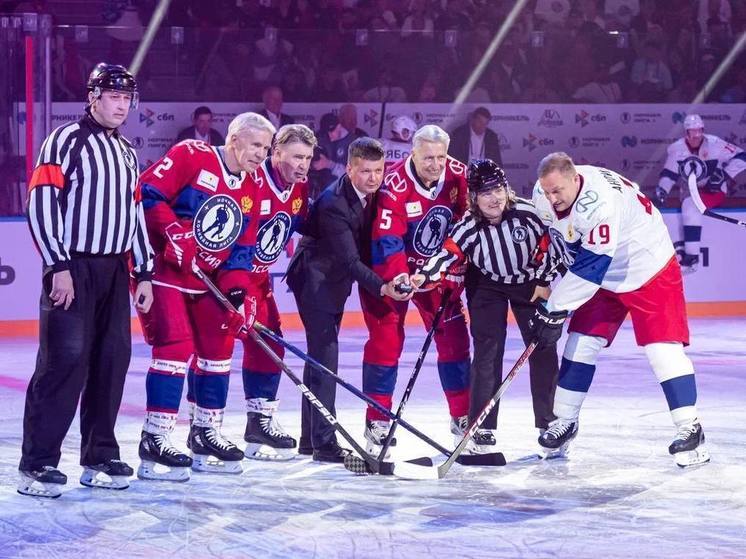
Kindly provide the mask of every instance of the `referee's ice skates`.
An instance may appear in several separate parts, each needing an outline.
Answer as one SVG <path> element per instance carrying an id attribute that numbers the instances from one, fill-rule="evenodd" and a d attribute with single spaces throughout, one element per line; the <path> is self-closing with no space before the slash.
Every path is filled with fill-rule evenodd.
<path id="1" fill-rule="evenodd" d="M 61 494 L 61 487 L 67 483 L 67 476 L 52 466 L 45 466 L 38 470 L 19 470 L 20 479 L 17 488 L 18 493 L 31 496 L 49 498 L 58 498 Z"/>
<path id="2" fill-rule="evenodd" d="M 129 487 L 129 479 L 134 473 L 133 469 L 123 461 L 112 459 L 100 464 L 84 466 L 84 470 L 80 478 L 80 483 L 88 487 L 119 490 L 123 490 Z"/>
<path id="3" fill-rule="evenodd" d="M 571 441 L 577 436 L 578 430 L 578 421 L 558 418 L 550 423 L 548 428 L 539 436 L 538 442 L 543 452 L 545 459 L 565 458 L 569 453 L 569 446 Z"/>
<path id="4" fill-rule="evenodd" d="M 710 456 L 708 451 L 705 446 L 705 438 L 703 430 L 699 421 L 680 426 L 675 438 L 669 447 L 669 452 L 674 458 L 677 465 L 683 468 L 694 466 L 706 463 L 710 461 Z"/>

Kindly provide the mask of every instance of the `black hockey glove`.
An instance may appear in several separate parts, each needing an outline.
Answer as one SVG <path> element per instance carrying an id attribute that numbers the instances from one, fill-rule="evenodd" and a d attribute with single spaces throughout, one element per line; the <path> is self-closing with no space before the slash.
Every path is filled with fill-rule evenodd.
<path id="1" fill-rule="evenodd" d="M 537 342 L 539 348 L 550 346 L 558 341 L 562 334 L 563 325 L 568 315 L 568 311 L 548 312 L 543 302 L 537 305 L 534 317 L 531 319 L 529 324 L 531 329 L 532 339 Z"/>

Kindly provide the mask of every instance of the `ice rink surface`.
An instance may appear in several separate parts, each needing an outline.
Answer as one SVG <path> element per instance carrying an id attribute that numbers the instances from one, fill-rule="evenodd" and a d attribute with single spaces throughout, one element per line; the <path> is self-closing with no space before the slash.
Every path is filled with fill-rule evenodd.
<path id="1" fill-rule="evenodd" d="M 15 490 L 25 389 L 35 361 L 36 339 L 0 339 L 3 366 L 0 377 L 0 557 L 218 558 L 391 558 L 395 557 L 504 558 L 746 558 L 746 319 L 691 320 L 693 342 L 688 352 L 697 370 L 700 414 L 713 460 L 708 465 L 684 471 L 675 466 L 666 449 L 675 434 L 661 389 L 626 323 L 613 347 L 603 353 L 580 419 L 580 432 L 568 461 L 543 462 L 535 459 L 537 431 L 533 427 L 527 367 L 508 390 L 501 405 L 497 438 L 509 464 L 501 468 L 472 468 L 456 465 L 441 481 L 410 481 L 384 477 L 357 477 L 337 465 L 319 465 L 304 457 L 283 464 L 244 460 L 244 473 L 235 477 L 196 473 L 188 483 L 134 481 L 126 491 L 93 490 L 79 485 L 77 420 L 66 441 L 60 467 L 70 478 L 61 499 L 41 500 L 18 495 Z M 123 459 L 136 468 L 149 350 L 138 335 L 117 428 Z M 445 403 L 438 382 L 433 348 L 405 414 L 408 420 L 444 444 L 452 446 Z M 239 354 L 234 362 L 225 432 L 235 443 L 241 442 L 244 421 Z M 341 369 L 344 377 L 359 386 L 363 330 L 343 330 Z M 340 422 L 362 441 L 363 405 L 341 389 L 337 390 Z M 281 423 L 298 437 L 300 394 L 286 377 L 281 384 Z M 423 331 L 410 328 L 401 365 L 396 403 L 424 338 Z M 426 446 L 399 429 L 398 456 L 407 458 L 431 453 Z M 516 328 L 511 326 L 505 361 L 506 372 L 522 350 Z M 185 410 L 173 441 L 185 450 Z M 289 332 L 288 339 L 304 347 L 302 332 Z M 300 373 L 299 360 L 290 357 L 287 362 Z"/>

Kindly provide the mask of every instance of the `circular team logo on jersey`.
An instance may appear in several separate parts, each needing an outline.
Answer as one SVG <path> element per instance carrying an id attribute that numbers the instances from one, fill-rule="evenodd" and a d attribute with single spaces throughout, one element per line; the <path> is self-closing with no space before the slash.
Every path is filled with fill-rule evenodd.
<path id="1" fill-rule="evenodd" d="M 136 164 L 134 156 L 131 151 L 127 149 L 122 149 L 122 156 L 125 163 L 131 170 L 136 170 Z"/>
<path id="2" fill-rule="evenodd" d="M 560 231 L 552 227 L 551 226 L 548 230 L 550 236 L 550 240 L 556 253 L 559 254 L 564 265 L 568 268 L 574 263 L 575 257 L 575 253 L 571 249 Z"/>
<path id="3" fill-rule="evenodd" d="M 259 260 L 264 263 L 272 263 L 279 257 L 280 253 L 284 248 L 290 233 L 291 223 L 291 218 L 286 212 L 279 212 L 273 218 L 269 220 L 260 227 L 257 234 L 256 247 L 256 255 Z"/>
<path id="4" fill-rule="evenodd" d="M 418 253 L 424 257 L 428 257 L 433 255 L 439 251 L 445 239 L 452 216 L 452 211 L 448 208 L 444 206 L 433 206 L 419 223 L 415 231 L 413 242 L 413 246 Z"/>
<path id="5" fill-rule="evenodd" d="M 527 239 L 528 235 L 528 229 L 524 226 L 518 226 L 513 229 L 511 236 L 514 243 L 519 244 L 523 243 Z"/>
<path id="6" fill-rule="evenodd" d="M 702 179 L 706 176 L 707 170 L 706 164 L 699 158 L 695 156 L 691 156 L 686 158 L 679 163 L 679 169 L 680 175 L 686 178 L 693 174 L 698 181 Z"/>
<path id="7" fill-rule="evenodd" d="M 220 251 L 232 245 L 238 238 L 241 232 L 242 214 L 237 202 L 227 195 L 215 195 L 207 199 L 196 213 L 193 224 L 195 238 L 200 247 L 212 252 Z"/>

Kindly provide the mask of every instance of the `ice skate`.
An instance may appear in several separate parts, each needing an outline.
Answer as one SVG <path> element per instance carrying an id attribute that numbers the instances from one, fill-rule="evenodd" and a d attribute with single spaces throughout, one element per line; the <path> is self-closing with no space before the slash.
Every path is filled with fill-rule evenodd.
<path id="1" fill-rule="evenodd" d="M 247 444 L 244 453 L 248 459 L 284 461 L 293 459 L 296 455 L 295 448 L 297 443 L 295 439 L 285 432 L 275 416 L 279 404 L 278 400 L 271 401 L 264 398 L 247 399 L 247 422 L 244 439 Z"/>
<path id="2" fill-rule="evenodd" d="M 710 461 L 710 456 L 708 451 L 705 446 L 705 438 L 703 430 L 699 422 L 695 422 L 680 426 L 675 438 L 669 447 L 669 452 L 674 458 L 677 465 L 683 468 L 704 464 Z"/>
<path id="3" fill-rule="evenodd" d="M 569 452 L 569 443 L 577 436 L 578 430 L 578 421 L 566 420 L 558 418 L 550 423 L 548 429 L 541 433 L 538 439 L 540 445 L 545 459 L 563 458 L 568 456 Z"/>
<path id="4" fill-rule="evenodd" d="M 377 459 L 380 454 L 392 424 L 388 421 L 376 421 L 366 420 L 366 425 L 364 435 L 366 442 L 366 452 Z M 391 454 L 390 448 L 397 445 L 396 438 L 393 438 L 387 451 L 384 459 L 389 459 Z"/>
<path id="5" fill-rule="evenodd" d="M 189 434 L 189 446 L 193 458 L 192 470 L 205 472 L 239 474 L 243 472 L 241 464 L 244 454 L 236 445 L 223 437 L 220 431 L 224 410 L 214 410 L 197 407 L 194 421 Z"/>
<path id="6" fill-rule="evenodd" d="M 685 254 L 681 255 L 680 264 L 681 270 L 683 274 L 690 274 L 696 272 L 698 268 L 699 262 L 699 255 Z"/>
<path id="7" fill-rule="evenodd" d="M 171 442 L 169 433 L 159 434 L 153 434 L 143 431 L 138 451 L 141 461 L 137 473 L 137 477 L 144 480 L 185 481 L 190 480 L 190 468 L 192 464 L 192 458 L 176 449 Z"/>
<path id="8" fill-rule="evenodd" d="M 467 445 L 465 452 L 472 455 L 493 454 L 496 450 L 496 439 L 492 431 L 487 429 L 478 429 Z"/>
<path id="9" fill-rule="evenodd" d="M 469 426 L 468 415 L 464 415 L 459 417 L 451 417 L 450 427 L 450 431 L 454 436 L 454 446 L 456 446 L 460 443 L 463 438 L 465 433 Z"/>
<path id="10" fill-rule="evenodd" d="M 129 487 L 129 479 L 134 473 L 133 469 L 123 461 L 111 459 L 100 464 L 84 466 L 84 470 L 80 478 L 80 483 L 85 486 L 96 488 L 119 490 L 123 490 Z"/>
<path id="11" fill-rule="evenodd" d="M 61 494 L 60 488 L 67 483 L 67 476 L 52 466 L 45 466 L 38 470 L 26 470 L 20 469 L 19 474 L 20 478 L 17 488 L 18 493 L 30 496 L 49 498 L 58 498 Z"/>

